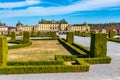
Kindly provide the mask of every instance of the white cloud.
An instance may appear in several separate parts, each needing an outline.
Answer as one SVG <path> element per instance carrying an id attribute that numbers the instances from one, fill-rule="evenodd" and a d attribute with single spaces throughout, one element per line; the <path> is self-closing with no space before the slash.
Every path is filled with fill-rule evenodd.
<path id="1" fill-rule="evenodd" d="M 11 2 L 1 3 L 0 1 L 0 8 L 12 8 L 21 7 L 28 6 L 32 5 L 37 4 L 41 1 L 37 0 L 24 0 L 26 1 L 16 2 Z"/>
<path id="2" fill-rule="evenodd" d="M 103 0 L 105 1 L 101 0 L 82 0 L 84 1 L 80 1 L 74 4 L 67 6 L 51 7 L 39 7 L 41 6 L 35 7 L 30 7 L 26 9 L 22 10 L 6 10 L 0 11 L 0 14 L 2 14 L 1 16 L 5 17 L 9 17 L 24 16 L 43 16 L 58 15 L 72 13 L 78 11 L 84 11 L 97 10 L 106 8 L 111 7 L 120 6 L 120 0 Z"/>

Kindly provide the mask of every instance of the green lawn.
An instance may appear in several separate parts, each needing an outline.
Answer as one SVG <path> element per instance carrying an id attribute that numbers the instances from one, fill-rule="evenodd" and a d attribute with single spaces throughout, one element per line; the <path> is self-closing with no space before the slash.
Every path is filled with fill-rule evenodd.
<path id="1" fill-rule="evenodd" d="M 8 55 L 8 61 L 30 61 L 45 60 L 54 60 L 54 55 L 72 55 L 56 40 L 38 40 L 36 41 L 32 41 L 32 45 L 28 47 L 16 49 L 13 49 L 9 50 Z"/>

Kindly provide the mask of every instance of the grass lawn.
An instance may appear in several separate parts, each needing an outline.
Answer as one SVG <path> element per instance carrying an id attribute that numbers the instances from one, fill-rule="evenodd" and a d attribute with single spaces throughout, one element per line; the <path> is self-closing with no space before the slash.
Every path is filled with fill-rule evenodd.
<path id="1" fill-rule="evenodd" d="M 57 55 L 72 55 L 56 40 L 35 40 L 37 41 L 32 41 L 32 45 L 28 47 L 16 49 L 12 49 L 8 51 L 8 61 L 31 61 L 35 60 L 33 61 L 42 60 L 54 60 L 54 56 Z"/>

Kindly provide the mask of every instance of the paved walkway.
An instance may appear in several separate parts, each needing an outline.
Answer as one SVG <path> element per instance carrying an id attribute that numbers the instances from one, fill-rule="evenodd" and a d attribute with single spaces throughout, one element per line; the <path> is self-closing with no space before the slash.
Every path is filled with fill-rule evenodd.
<path id="1" fill-rule="evenodd" d="M 120 80 L 120 43 L 112 42 L 108 42 L 108 56 L 112 57 L 112 62 L 109 64 L 104 64 L 92 65 L 90 66 L 90 70 L 89 72 L 75 73 L 55 73 L 39 74 L 28 74 L 12 75 L 0 75 L 0 80 Z M 89 38 L 88 38 L 75 36 L 75 42 L 79 43 L 85 46 L 88 46 L 89 48 L 90 40 Z M 63 35 L 62 37 L 64 37 Z"/>

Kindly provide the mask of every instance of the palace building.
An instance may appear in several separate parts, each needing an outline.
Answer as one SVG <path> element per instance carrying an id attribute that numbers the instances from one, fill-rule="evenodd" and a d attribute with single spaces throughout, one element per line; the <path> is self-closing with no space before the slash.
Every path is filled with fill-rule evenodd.
<path id="1" fill-rule="evenodd" d="M 75 26 L 69 25 L 67 21 L 65 19 L 58 21 L 53 21 L 55 20 L 48 21 L 43 19 L 40 21 L 39 22 L 37 25 L 33 26 L 25 26 L 19 21 L 16 25 L 16 30 L 19 31 L 90 31 L 90 27 L 88 25 L 80 26 Z"/>

